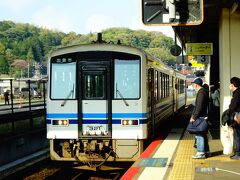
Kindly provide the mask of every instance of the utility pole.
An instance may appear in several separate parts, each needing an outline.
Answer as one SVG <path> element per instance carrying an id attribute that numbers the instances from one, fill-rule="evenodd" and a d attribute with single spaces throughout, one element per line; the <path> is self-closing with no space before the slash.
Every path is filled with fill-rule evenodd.
<path id="1" fill-rule="evenodd" d="M 28 61 L 28 78 L 29 80 L 29 73 L 30 67 L 29 66 L 30 66 Z"/>

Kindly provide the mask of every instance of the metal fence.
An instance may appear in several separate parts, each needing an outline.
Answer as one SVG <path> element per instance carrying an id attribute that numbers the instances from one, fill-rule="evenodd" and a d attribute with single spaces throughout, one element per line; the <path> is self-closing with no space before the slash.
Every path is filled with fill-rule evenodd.
<path id="1" fill-rule="evenodd" d="M 0 94 L 1 92 L 0 101 L 0 114 L 6 114 L 19 112 L 26 111 L 30 111 L 36 109 L 45 109 L 46 107 L 45 99 L 46 97 L 46 80 L 24 80 L 4 79 L 0 79 Z"/>
<path id="2" fill-rule="evenodd" d="M 46 127 L 46 120 L 45 116 L 46 112 L 46 105 L 45 101 L 46 95 L 46 80 L 29 80 L 0 79 L 0 94 L 1 92 L 0 101 L 0 142 L 5 138 L 12 137 L 8 135 L 15 135 L 31 131 L 36 131 L 37 129 L 41 129 Z"/>
<path id="3" fill-rule="evenodd" d="M 41 110 L 36 110 L 21 112 L 10 114 L 6 114 L 0 115 L 0 142 L 6 138 L 10 138 L 11 136 L 20 134 L 32 131 L 37 131 L 35 130 L 46 128 L 46 110 L 44 109 L 39 109 Z"/>

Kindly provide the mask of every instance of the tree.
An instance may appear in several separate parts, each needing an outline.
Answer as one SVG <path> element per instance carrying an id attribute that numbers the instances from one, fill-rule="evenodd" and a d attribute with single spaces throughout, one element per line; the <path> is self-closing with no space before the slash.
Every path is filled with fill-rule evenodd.
<path id="1" fill-rule="evenodd" d="M 12 52 L 12 50 L 10 49 L 6 49 L 5 54 L 5 56 L 10 62 L 14 60 L 13 59 L 17 58 L 16 57 Z"/>
<path id="2" fill-rule="evenodd" d="M 153 40 L 149 45 L 150 48 L 159 47 L 164 48 L 170 50 L 171 48 L 172 45 L 173 47 L 174 43 L 174 42 L 172 38 L 164 36 L 156 36 Z"/>
<path id="3" fill-rule="evenodd" d="M 39 62 L 46 60 L 44 58 L 46 54 L 56 46 L 61 45 L 61 41 L 66 35 L 65 33 L 61 32 L 52 31 L 44 28 L 39 28 L 29 24 L 15 23 L 8 21 L 0 21 L 0 54 L 5 51 L 4 57 L 8 60 L 11 65 L 14 59 L 25 59 L 29 60 L 29 56 L 34 56 L 30 58 L 35 60 Z M 32 52 L 29 52 L 30 48 Z M 28 54 L 32 53 L 32 55 Z"/>
<path id="4" fill-rule="evenodd" d="M 143 49 L 148 48 L 151 41 L 152 41 L 151 36 L 150 34 L 152 33 L 143 30 L 139 30 L 134 32 L 133 33 L 131 44 L 132 46 L 137 47 Z"/>
<path id="5" fill-rule="evenodd" d="M 16 24 L 11 21 L 1 21 L 0 24 L 0 32 L 3 32 L 9 29 L 15 25 Z"/>
<path id="6" fill-rule="evenodd" d="M 8 61 L 5 57 L 4 55 L 0 55 L 0 74 L 8 74 L 9 70 L 9 65 Z"/>
<path id="7" fill-rule="evenodd" d="M 19 77 L 23 78 L 21 77 L 26 74 L 26 70 L 25 72 L 26 68 L 27 70 L 28 64 L 25 60 L 20 59 L 16 59 L 16 61 L 15 59 L 11 65 L 13 69 L 15 72 L 15 77 Z"/>
<path id="8" fill-rule="evenodd" d="M 28 69 L 28 73 L 27 71 L 28 77 L 31 77 L 33 75 L 34 67 L 33 66 L 34 62 L 34 58 L 32 48 L 29 48 L 27 55 Z"/>
<path id="9" fill-rule="evenodd" d="M 62 40 L 61 42 L 62 46 L 64 46 L 72 44 L 72 42 L 74 42 L 78 37 L 76 33 L 75 32 L 71 32 L 65 36 Z"/>
<path id="10" fill-rule="evenodd" d="M 175 57 L 171 55 L 169 50 L 167 50 L 164 48 L 147 48 L 146 51 L 156 57 L 162 60 L 164 63 L 169 65 L 170 66 L 174 65 L 175 63 L 176 65 L 176 57 Z"/>
<path id="11" fill-rule="evenodd" d="M 27 61 L 29 62 L 33 62 L 34 60 L 34 58 L 32 48 L 29 48 L 27 55 Z"/>
<path id="12" fill-rule="evenodd" d="M 4 45 L 4 43 L 3 45 L 0 41 L 0 55 L 4 55 L 5 53 L 5 49 L 6 49 Z"/>
<path id="13" fill-rule="evenodd" d="M 77 44 L 87 44 L 91 43 L 97 39 L 97 33 L 91 33 L 84 35 L 77 34 L 73 32 L 66 34 L 62 32 L 53 31 L 45 28 L 39 28 L 29 24 L 16 23 L 9 21 L 0 21 L 0 48 L 1 62 L 4 67 L 7 67 L 6 60 L 9 64 L 13 64 L 14 60 L 19 59 L 23 59 L 30 63 L 34 61 L 38 62 L 42 64 L 46 64 L 46 57 L 51 50 L 57 46 L 65 46 Z M 165 62 L 170 64 L 175 62 L 175 57 L 170 55 L 170 48 L 174 43 L 173 39 L 164 35 L 160 32 L 149 32 L 142 30 L 132 30 L 128 28 L 108 28 L 102 31 L 103 35 L 103 40 L 108 43 L 112 43 L 116 44 L 120 40 L 123 45 L 133 46 L 138 48 L 143 49 L 149 52 L 155 56 L 161 58 Z M 3 70 L 1 71 L 7 72 L 7 69 Z M 10 70 L 12 69 L 10 65 Z"/>
<path id="14" fill-rule="evenodd" d="M 121 44 L 125 45 L 129 45 L 131 44 L 131 40 L 133 31 L 127 28 L 110 28 L 103 30 L 103 39 L 108 42 L 110 42 L 110 41 L 114 43 L 117 43 L 119 39 L 121 42 Z"/>

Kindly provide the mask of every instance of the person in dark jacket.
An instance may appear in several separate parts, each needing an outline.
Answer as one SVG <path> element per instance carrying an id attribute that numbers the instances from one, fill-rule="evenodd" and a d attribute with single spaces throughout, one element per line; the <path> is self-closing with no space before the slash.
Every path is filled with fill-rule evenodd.
<path id="1" fill-rule="evenodd" d="M 4 91 L 5 106 L 7 103 L 9 106 L 9 93 L 7 89 L 5 93 Z"/>
<path id="2" fill-rule="evenodd" d="M 209 96 L 207 89 L 206 91 L 206 88 L 202 87 L 203 82 L 201 78 L 196 78 L 193 82 L 193 86 L 194 88 L 197 92 L 195 103 L 195 106 L 190 119 L 190 123 L 191 122 L 197 121 L 195 120 L 200 117 L 204 117 L 207 121 L 208 112 Z M 207 136 L 207 132 L 203 132 L 201 133 L 196 134 L 195 139 L 196 139 L 197 151 L 196 155 L 192 156 L 193 159 L 200 159 L 208 157 L 206 153 L 209 151 L 208 139 Z"/>
<path id="3" fill-rule="evenodd" d="M 240 112 L 240 79 L 237 77 L 233 77 L 230 79 L 230 83 L 229 88 L 232 93 L 232 98 L 229 107 L 229 117 L 232 117 L 234 116 L 235 112 Z M 231 126 L 233 127 L 233 135 L 234 141 L 235 151 L 234 155 L 230 156 L 231 159 L 236 159 L 236 160 L 240 159 L 240 125 L 233 121 Z M 232 119 L 234 118 L 230 118 Z"/>

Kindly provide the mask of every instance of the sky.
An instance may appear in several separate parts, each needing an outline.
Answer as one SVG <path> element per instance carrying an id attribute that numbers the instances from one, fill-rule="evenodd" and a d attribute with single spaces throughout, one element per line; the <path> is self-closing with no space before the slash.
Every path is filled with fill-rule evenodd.
<path id="1" fill-rule="evenodd" d="M 144 26 L 141 20 L 141 0 L 0 0 L 0 21 L 5 20 L 10 20 L 16 23 L 29 23 L 37 26 L 67 33 L 72 31 L 78 34 L 87 34 L 91 32 L 100 32 L 104 29 L 114 27 L 126 27 L 134 30 L 141 29 L 149 31 L 159 31 L 170 37 L 174 38 L 174 32 L 170 26 Z"/>

